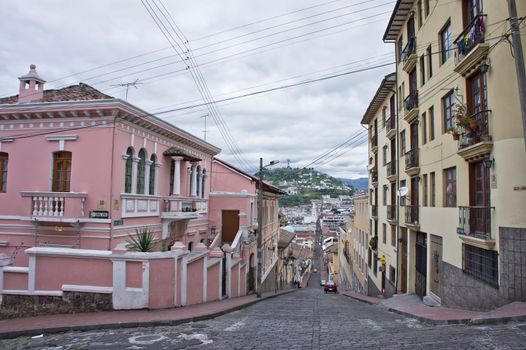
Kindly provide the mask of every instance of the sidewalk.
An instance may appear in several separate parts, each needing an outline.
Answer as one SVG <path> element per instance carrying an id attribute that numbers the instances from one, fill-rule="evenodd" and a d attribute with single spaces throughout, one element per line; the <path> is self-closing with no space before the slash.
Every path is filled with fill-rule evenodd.
<path id="1" fill-rule="evenodd" d="M 81 331 L 99 329 L 126 328 L 146 326 L 175 325 L 188 322 L 199 321 L 216 317 L 251 305 L 260 301 L 296 291 L 293 289 L 280 291 L 276 294 L 272 292 L 263 294 L 259 299 L 254 295 L 246 296 L 207 303 L 169 309 L 149 310 L 145 309 L 141 310 L 119 311 L 50 315 L 0 320 L 0 339 L 14 338 L 21 336 L 31 336 L 46 333 L 56 333 L 76 330 Z"/>
<path id="2" fill-rule="evenodd" d="M 443 307 L 430 307 L 425 305 L 417 295 L 411 294 L 396 295 L 388 299 L 381 299 L 347 291 L 340 291 L 341 294 L 360 301 L 387 308 L 389 311 L 415 318 L 423 322 L 435 324 L 457 324 L 461 323 L 468 324 L 488 324 L 503 323 L 513 321 L 526 321 L 526 303 L 520 302 L 514 302 L 497 309 L 487 312 L 473 311 Z"/>

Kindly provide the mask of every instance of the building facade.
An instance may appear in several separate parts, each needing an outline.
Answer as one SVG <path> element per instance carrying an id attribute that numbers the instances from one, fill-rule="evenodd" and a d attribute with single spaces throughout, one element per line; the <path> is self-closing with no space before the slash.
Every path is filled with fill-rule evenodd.
<path id="1" fill-rule="evenodd" d="M 447 306 L 481 310 L 487 310 L 515 301 L 525 301 L 526 291 L 523 258 L 526 254 L 520 242 L 526 231 L 526 199 L 524 192 L 526 181 L 526 158 L 514 58 L 506 41 L 509 31 L 509 13 L 505 2 L 470 0 L 443 2 L 420 0 L 398 0 L 384 35 L 383 41 L 396 44 L 396 124 L 388 126 L 395 129 L 399 146 L 395 143 L 398 174 L 396 190 L 398 197 L 397 225 L 398 263 L 395 267 L 395 290 L 433 299 Z M 370 133 L 370 149 L 384 147 L 379 134 Z M 526 15 L 526 3 L 517 2 L 518 17 Z M 383 232 L 382 211 L 377 209 L 380 237 Z M 385 193 L 380 181 L 383 176 L 378 172 L 378 191 Z M 373 215 L 377 197 L 373 187 Z M 392 141 L 386 140 L 388 155 Z M 391 264 L 386 254 L 386 266 Z"/>
<path id="2" fill-rule="evenodd" d="M 369 190 L 370 218 L 369 222 L 372 241 L 369 247 L 371 256 L 368 261 L 370 290 L 373 295 L 378 291 L 384 296 L 388 297 L 393 295 L 396 291 L 396 272 L 398 268 L 397 210 L 397 173 L 398 167 L 396 136 L 396 105 L 395 98 L 396 74 L 392 73 L 384 77 L 361 122 L 368 127 L 370 143 L 369 152 Z"/>

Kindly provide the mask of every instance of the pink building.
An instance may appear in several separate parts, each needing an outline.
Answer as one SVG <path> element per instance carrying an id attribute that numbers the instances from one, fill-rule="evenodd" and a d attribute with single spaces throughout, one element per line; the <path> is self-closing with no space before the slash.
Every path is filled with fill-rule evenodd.
<path id="1" fill-rule="evenodd" d="M 57 304 L 57 311 L 68 310 L 65 300 L 72 293 L 79 293 L 85 298 L 96 298 L 97 308 L 123 309 L 149 307 L 153 308 L 192 304 L 245 294 L 248 255 L 243 253 L 234 241 L 240 227 L 249 230 L 255 214 L 255 186 L 251 177 L 244 174 L 235 179 L 219 172 L 210 176 L 213 168 L 227 165 L 214 159 L 220 149 L 120 99 L 115 99 L 83 83 L 57 90 L 44 90 L 44 82 L 32 64 L 29 73 L 20 77 L 19 95 L 0 99 L 0 250 L 3 254 L 0 269 L 0 292 L 4 302 L 40 296 L 39 302 Z M 128 252 L 126 242 L 139 228 L 149 228 L 158 238 L 156 253 Z M 235 199 L 218 200 L 221 191 L 241 193 L 246 181 L 247 201 L 240 207 Z M 226 226 L 222 215 L 229 210 L 243 211 L 247 216 L 239 215 L 238 230 Z M 275 218 L 272 227 L 277 223 L 277 204 L 274 204 Z M 228 287 L 221 287 L 227 282 L 222 268 L 227 269 Z M 211 187 L 213 192 L 213 205 L 209 201 Z"/>

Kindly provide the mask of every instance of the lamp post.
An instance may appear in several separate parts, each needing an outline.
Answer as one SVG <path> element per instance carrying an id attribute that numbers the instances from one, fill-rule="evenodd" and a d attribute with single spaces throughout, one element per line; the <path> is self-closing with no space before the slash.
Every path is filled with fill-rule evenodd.
<path id="1" fill-rule="evenodd" d="M 265 167 L 272 166 L 280 162 L 278 161 L 271 161 L 268 165 L 263 166 L 263 158 L 260 158 L 259 177 L 258 202 L 258 215 L 257 248 L 257 260 L 258 258 L 257 267 L 257 297 L 260 298 L 262 293 L 261 294 L 262 280 L 262 245 L 263 223 L 263 170 Z"/>

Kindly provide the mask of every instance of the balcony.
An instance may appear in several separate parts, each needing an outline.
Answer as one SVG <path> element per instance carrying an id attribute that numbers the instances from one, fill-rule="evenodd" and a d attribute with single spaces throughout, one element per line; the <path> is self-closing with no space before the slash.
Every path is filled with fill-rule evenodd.
<path id="1" fill-rule="evenodd" d="M 403 50 L 401 56 L 401 60 L 403 63 L 403 70 L 408 73 L 415 67 L 417 61 L 416 48 L 416 39 L 415 37 L 411 37 Z"/>
<path id="2" fill-rule="evenodd" d="M 159 206 L 160 202 L 160 197 L 156 196 L 140 194 L 121 193 L 121 200 L 122 204 L 121 213 L 122 218 L 139 217 L 145 217 L 160 216 Z"/>
<path id="3" fill-rule="evenodd" d="M 376 153 L 378 149 L 378 135 L 376 134 L 371 137 L 371 149 L 373 153 Z"/>
<path id="4" fill-rule="evenodd" d="M 84 206 L 87 195 L 85 192 L 55 192 L 33 191 L 23 191 L 20 196 L 31 199 L 30 210 L 32 220 L 51 222 L 73 223 L 88 219 L 84 209 Z"/>
<path id="5" fill-rule="evenodd" d="M 410 123 L 413 121 L 417 118 L 419 114 L 418 101 L 418 90 L 413 90 L 404 100 L 404 107 L 405 111 L 403 119 Z"/>
<path id="6" fill-rule="evenodd" d="M 378 173 L 376 171 L 371 173 L 371 182 L 373 186 L 373 187 L 377 187 L 378 185 Z"/>
<path id="7" fill-rule="evenodd" d="M 414 230 L 419 230 L 420 226 L 419 221 L 419 207 L 416 205 L 408 205 L 406 206 L 405 207 L 405 225 Z"/>
<path id="8" fill-rule="evenodd" d="M 394 161 L 389 162 L 386 164 L 387 170 L 387 179 L 391 182 L 397 181 L 396 180 L 397 177 L 396 160 L 392 160 Z"/>
<path id="9" fill-rule="evenodd" d="M 405 171 L 408 175 L 412 176 L 416 175 L 420 172 L 419 161 L 419 148 L 415 148 L 405 153 Z"/>
<path id="10" fill-rule="evenodd" d="M 493 146 L 492 138 L 489 133 L 488 116 L 489 111 L 484 110 L 474 115 L 474 122 L 471 127 L 469 132 L 459 135 L 458 149 L 457 154 L 464 158 L 468 162 L 476 161 L 488 157 L 491 153 Z"/>
<path id="11" fill-rule="evenodd" d="M 477 206 L 472 206 L 468 207 L 459 207 L 459 226 L 457 229 L 457 233 L 461 239 L 467 243 L 486 249 L 492 249 L 495 244 L 495 240 L 492 236 L 491 231 L 492 222 L 491 221 L 491 216 L 493 207 Z"/>
<path id="12" fill-rule="evenodd" d="M 375 219 L 377 219 L 377 206 L 375 205 L 371 205 L 371 216 Z"/>
<path id="13" fill-rule="evenodd" d="M 387 205 L 387 220 L 388 220 L 390 224 L 396 224 L 397 219 L 396 218 L 396 206 L 394 205 Z"/>
<path id="14" fill-rule="evenodd" d="M 386 137 L 390 139 L 392 139 L 395 135 L 396 137 L 396 117 L 394 116 L 392 116 L 387 119 L 385 124 L 386 132 Z"/>
<path id="15" fill-rule="evenodd" d="M 163 199 L 164 203 L 164 207 L 161 213 L 161 219 L 184 220 L 195 219 L 199 218 L 199 215 L 207 212 L 208 206 L 208 201 L 207 199 L 191 197 L 170 196 Z"/>
<path id="16" fill-rule="evenodd" d="M 455 66 L 454 71 L 464 76 L 468 75 L 472 71 L 487 57 L 489 50 L 489 44 L 485 43 L 484 42 L 485 27 L 484 22 L 485 15 L 482 14 L 475 17 L 454 42 L 455 48 Z"/>

